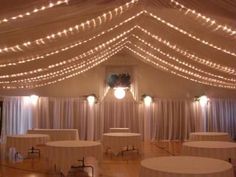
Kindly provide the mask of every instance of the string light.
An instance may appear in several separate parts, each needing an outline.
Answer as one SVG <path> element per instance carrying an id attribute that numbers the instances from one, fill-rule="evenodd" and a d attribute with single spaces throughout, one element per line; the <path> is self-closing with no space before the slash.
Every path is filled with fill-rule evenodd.
<path id="1" fill-rule="evenodd" d="M 56 54 L 59 54 L 73 48 L 86 43 L 93 40 L 97 39 L 97 38 L 102 36 L 106 34 L 131 21 L 138 17 L 143 13 L 141 12 L 140 12 L 135 15 L 112 27 L 100 33 L 89 38 L 90 39 L 75 42 L 72 44 L 66 46 L 59 49 L 54 50 L 50 52 L 48 52 L 44 54 L 31 57 L 22 58 L 18 59 L 13 59 L 17 61 L 13 62 L 2 63 L 0 65 L 0 67 L 15 66 L 29 62 L 37 60 L 44 59 L 47 57 L 52 56 Z M 11 60 L 13 60 L 12 58 Z M 136 29 L 136 26 L 135 27 Z"/>
<path id="2" fill-rule="evenodd" d="M 74 64 L 71 66 L 65 67 L 62 69 L 52 72 L 42 75 L 41 75 L 34 77 L 19 80 L 7 81 L 1 81 L 0 84 L 5 84 L 20 83 L 22 82 L 23 84 L 27 83 L 31 83 L 35 82 L 42 81 L 54 78 L 54 77 L 58 77 L 65 74 L 72 72 L 73 72 L 78 69 L 80 69 L 86 66 L 87 66 L 92 63 L 97 61 L 106 55 L 110 53 L 110 51 L 109 50 L 119 45 L 118 48 L 121 46 L 122 46 L 127 43 L 127 37 L 122 39 L 110 47 L 108 47 L 99 54 L 95 55 L 95 56 L 85 61 L 85 60 L 80 63 Z"/>
<path id="3" fill-rule="evenodd" d="M 200 38 L 180 28 L 170 23 L 155 15 L 151 13 L 146 11 L 145 9 L 144 12 L 146 14 L 147 14 L 155 19 L 160 22 L 177 31 L 197 41 L 203 44 L 213 48 L 224 53 L 234 56 L 236 56 L 236 53 L 234 52 L 232 52 L 226 49 L 224 49 L 214 44 Z"/>
<path id="4" fill-rule="evenodd" d="M 218 84 L 208 82 L 195 79 L 191 77 L 189 77 L 185 75 L 183 75 L 172 70 L 170 70 L 166 67 L 157 63 L 145 56 L 134 50 L 128 46 L 126 46 L 124 47 L 133 53 L 138 56 L 143 60 L 148 63 L 150 63 L 154 65 L 154 66 L 159 68 L 170 73 L 186 79 L 191 81 L 206 85 L 218 87 L 232 89 L 236 89 L 236 87 L 234 86 L 230 86 Z"/>
<path id="5" fill-rule="evenodd" d="M 109 49 L 110 50 L 118 45 L 119 45 L 118 47 L 122 46 L 130 41 L 123 40 L 123 39 L 113 45 L 111 46 L 113 47 L 108 47 L 107 49 L 102 51 L 101 54 L 96 55 L 93 57 L 85 61 L 85 60 L 80 63 L 72 65 L 62 69 L 52 72 L 42 75 L 25 79 L 9 81 L 4 81 L 0 82 L 2 84 L 6 84 L 15 83 L 20 84 L 18 83 L 23 82 L 23 84 L 37 82 L 37 81 L 41 81 L 51 79 L 55 77 L 58 77 L 65 74 L 76 71 L 78 69 L 80 69 L 87 66 L 92 63 L 97 61 L 106 55 L 110 53 Z"/>
<path id="6" fill-rule="evenodd" d="M 0 48 L 0 53 L 4 53 L 15 52 L 23 51 L 24 49 L 32 47 L 34 45 L 38 46 L 42 45 L 46 45 L 48 42 L 52 42 L 52 40 L 56 40 L 57 38 L 68 37 L 68 35 L 72 35 L 76 33 L 73 32 L 79 32 L 82 27 L 82 31 L 86 30 L 85 29 L 85 23 L 91 23 L 95 24 L 94 27 L 94 28 L 102 24 L 107 22 L 107 16 L 114 14 L 116 10 L 114 9 L 111 11 L 109 11 L 95 18 L 94 18 L 73 26 L 71 26 L 55 33 L 52 33 L 44 37 L 37 39 L 33 41 L 29 41 L 19 44 L 17 44 L 13 46 Z M 123 14 L 124 12 L 129 10 L 138 0 L 130 0 L 132 1 L 128 2 L 124 5 L 119 6 L 118 9 L 120 9 L 119 11 L 119 15 L 118 13 L 114 15 L 117 16 Z M 96 21 L 100 21 L 98 25 Z M 113 17 L 109 17 L 112 19 L 113 19 Z M 106 14 L 105 16 L 103 15 Z"/>
<path id="7" fill-rule="evenodd" d="M 99 45 L 80 55 L 76 57 L 74 57 L 70 59 L 64 60 L 54 64 L 48 66 L 44 68 L 39 68 L 29 71 L 19 73 L 3 75 L 0 75 L 0 79 L 6 78 L 10 78 L 19 77 L 27 75 L 36 74 L 42 72 L 47 71 L 56 67 L 63 66 L 69 63 L 74 62 L 84 57 L 88 56 L 92 54 L 97 50 L 99 49 L 100 50 L 106 47 L 111 43 L 114 42 L 119 39 L 131 32 L 135 27 L 132 27 L 132 28 L 122 33 L 121 33 L 115 37 Z"/>
<path id="8" fill-rule="evenodd" d="M 22 19 L 26 17 L 28 17 L 35 14 L 39 12 L 41 12 L 54 7 L 62 4 L 68 4 L 68 0 L 58 0 L 60 1 L 56 1 L 55 3 L 50 2 L 49 4 L 45 6 L 41 6 L 40 8 L 36 8 L 34 9 L 21 14 L 7 18 L 0 19 L 0 24 L 1 24 L 17 21 L 18 19 Z"/>
<path id="9" fill-rule="evenodd" d="M 67 68 L 64 68 L 59 71 L 53 72 L 54 73 L 49 73 L 46 75 L 51 77 L 46 79 L 49 79 L 55 77 L 56 77 L 67 74 L 71 72 L 73 73 L 63 77 L 60 77 L 60 78 L 53 81 L 46 82 L 39 84 L 32 85 L 33 81 L 29 82 L 30 86 L 29 85 L 25 85 L 27 83 L 24 83 L 24 85 L 20 85 L 15 86 L 5 85 L 2 86 L 3 89 L 7 89 L 26 88 L 32 88 L 39 87 L 51 84 L 64 80 L 68 78 L 73 77 L 86 71 L 90 69 L 111 57 L 121 50 L 122 50 L 124 46 L 127 42 L 123 42 L 122 39 L 119 43 L 121 43 L 118 47 L 112 48 L 113 47 L 119 44 L 115 44 L 111 47 L 109 47 L 99 55 L 97 55 L 93 57 L 89 60 L 83 62 L 79 64 L 71 66 Z M 77 72 L 75 71 L 79 69 L 81 70 Z"/>
<path id="10" fill-rule="evenodd" d="M 121 48 L 117 48 L 109 55 L 101 59 L 95 63 L 84 69 L 75 73 L 71 74 L 66 76 L 53 81 L 47 82 L 42 84 L 38 84 L 32 87 L 30 87 L 28 88 L 40 87 L 56 83 L 62 81 L 66 79 L 68 79 L 72 77 L 74 77 L 93 68 L 103 62 L 107 60 L 111 57 L 117 53 L 124 48 L 122 46 Z"/>
<path id="11" fill-rule="evenodd" d="M 157 48 L 152 45 L 139 37 L 133 34 L 131 35 L 136 39 L 140 41 L 144 44 L 148 46 L 154 50 L 158 52 L 172 60 L 187 67 L 199 72 L 203 73 L 210 76 L 218 78 L 224 80 L 231 82 L 236 82 L 236 80 L 232 78 L 228 78 L 221 76 L 213 74 L 209 72 L 203 71 L 203 70 L 196 67 L 175 57 L 170 55 L 170 54 L 167 53 L 162 51 L 160 48 Z"/>
<path id="12" fill-rule="evenodd" d="M 205 76 L 203 76 L 194 72 L 188 70 L 175 65 L 168 62 L 160 58 L 145 50 L 137 45 L 134 44 L 134 46 L 146 54 L 152 57 L 153 58 L 154 58 L 158 61 L 174 69 L 184 73 L 195 77 L 203 80 L 206 80 L 210 82 L 215 82 L 219 84 L 223 84 L 231 86 L 235 86 L 234 84 L 228 83 L 215 79 L 210 78 Z"/>
<path id="13" fill-rule="evenodd" d="M 199 57 L 194 54 L 189 52 L 190 51 L 184 50 L 183 50 L 180 48 L 175 44 L 173 44 L 169 41 L 163 39 L 158 36 L 153 34 L 147 30 L 139 26 L 136 26 L 137 28 L 146 34 L 152 37 L 152 38 L 157 40 L 163 44 L 179 53 L 184 56 L 194 61 L 209 67 L 216 70 L 227 73 L 228 74 L 236 75 L 236 73 L 235 69 L 230 67 L 218 64 L 211 61 L 213 59 L 207 59 Z"/>
<path id="14" fill-rule="evenodd" d="M 171 3 L 175 5 L 180 11 L 184 11 L 186 16 L 187 15 L 190 14 L 195 16 L 196 19 L 200 19 L 199 18 L 204 21 L 204 24 L 206 24 L 211 27 L 214 27 L 214 31 L 220 30 L 229 35 L 235 37 L 236 33 L 236 30 L 231 27 L 230 27 L 226 25 L 219 24 L 216 20 L 211 18 L 204 15 L 203 15 L 195 10 L 188 8 L 182 4 L 174 0 L 171 0 Z"/>

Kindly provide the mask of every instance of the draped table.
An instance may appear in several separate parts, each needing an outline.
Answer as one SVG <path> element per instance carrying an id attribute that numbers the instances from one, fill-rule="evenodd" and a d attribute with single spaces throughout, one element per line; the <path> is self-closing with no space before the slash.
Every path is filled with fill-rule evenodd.
<path id="1" fill-rule="evenodd" d="M 126 133 L 130 132 L 130 129 L 128 128 L 110 128 L 109 131 L 110 129 L 110 133 L 114 133 L 119 132 L 117 133 L 122 132 L 120 133 L 125 132 L 123 133 L 128 132 Z"/>
<path id="2" fill-rule="evenodd" d="M 28 130 L 27 133 L 30 134 L 45 134 L 50 136 L 50 140 L 53 141 L 70 140 L 79 140 L 79 138 L 78 129 L 31 129 L 33 130 Z"/>
<path id="3" fill-rule="evenodd" d="M 233 169 L 231 164 L 225 161 L 220 160 L 216 159 L 199 157 L 185 156 L 168 156 L 164 157 L 159 157 L 147 159 L 141 161 L 141 168 L 139 177 L 234 177 Z"/>
<path id="4" fill-rule="evenodd" d="M 226 132 L 194 132 L 190 133 L 190 135 L 189 140 L 192 141 L 230 141 L 231 139 L 228 133 Z"/>
<path id="5" fill-rule="evenodd" d="M 128 147 L 136 148 L 139 150 L 141 150 L 141 134 L 137 133 L 107 133 L 103 134 L 103 140 L 102 138 L 103 146 L 106 148 L 110 148 L 111 150 L 114 154 L 118 154 L 120 152 L 125 148 L 123 147 L 130 148 Z"/>
<path id="6" fill-rule="evenodd" d="M 51 167 L 55 165 L 57 169 L 59 169 L 66 177 L 71 167 L 72 166 L 87 157 L 93 157 L 100 161 L 102 157 L 102 148 L 101 143 L 93 141 L 53 141 L 55 142 L 50 142 L 46 143 L 48 160 Z"/>
<path id="7" fill-rule="evenodd" d="M 194 141 L 190 142 L 187 142 L 183 143 L 183 145 L 181 153 L 183 155 L 199 156 L 206 157 L 210 157 L 225 160 L 236 159 L 236 143 L 230 142 L 212 141 Z"/>
<path id="8" fill-rule="evenodd" d="M 51 138 L 47 135 L 41 134 L 26 134 L 22 135 L 17 135 L 7 136 L 6 146 L 8 150 L 11 148 L 15 148 L 17 153 L 19 153 L 24 157 L 28 154 L 28 150 L 31 149 L 37 145 L 39 145 L 47 143 L 50 139 Z"/>

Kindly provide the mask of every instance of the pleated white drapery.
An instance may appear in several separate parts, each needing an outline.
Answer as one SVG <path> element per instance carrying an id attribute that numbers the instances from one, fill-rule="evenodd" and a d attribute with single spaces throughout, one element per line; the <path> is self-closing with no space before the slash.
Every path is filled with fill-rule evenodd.
<path id="1" fill-rule="evenodd" d="M 99 140 L 103 132 L 109 132 L 109 127 L 126 127 L 130 128 L 131 132 L 141 133 L 144 140 L 167 139 L 177 139 L 179 140 L 188 139 L 189 133 L 197 131 L 215 131 L 228 132 L 234 139 L 236 135 L 236 100 L 228 99 L 211 99 L 206 106 L 200 106 L 200 104 L 191 100 L 176 100 L 156 99 L 149 106 L 133 101 L 103 101 L 90 106 L 84 98 L 52 98 L 40 97 L 35 105 L 30 102 L 27 97 L 5 97 L 3 105 L 3 116 L 2 141 L 8 135 L 25 133 L 27 129 L 36 128 L 73 128 L 79 130 L 80 139 Z"/>

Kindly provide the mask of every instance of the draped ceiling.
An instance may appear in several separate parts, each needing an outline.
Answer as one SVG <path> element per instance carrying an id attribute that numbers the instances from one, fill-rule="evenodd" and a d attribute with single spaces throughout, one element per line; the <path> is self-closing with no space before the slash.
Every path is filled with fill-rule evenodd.
<path id="1" fill-rule="evenodd" d="M 102 63 L 121 51 L 127 52 L 140 60 L 153 66 L 157 69 L 200 84 L 228 89 L 236 89 L 236 44 L 236 0 L 230 0 L 124 0 L 87 0 L 53 1 L 49 2 L 44 0 L 27 1 L 23 0 L 2 0 L 0 7 L 0 88 L 5 90 L 42 87 L 56 83 L 81 74 Z"/>

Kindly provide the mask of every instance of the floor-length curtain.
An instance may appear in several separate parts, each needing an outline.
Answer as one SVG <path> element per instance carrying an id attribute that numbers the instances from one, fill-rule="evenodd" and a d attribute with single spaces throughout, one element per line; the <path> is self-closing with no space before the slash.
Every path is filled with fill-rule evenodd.
<path id="1" fill-rule="evenodd" d="M 199 124 L 194 113 L 194 106 L 192 101 L 184 100 L 175 100 L 157 99 L 152 103 L 152 107 L 148 109 L 150 109 L 151 116 L 150 119 L 150 128 L 146 131 L 150 131 L 151 137 L 152 140 L 159 139 L 187 139 L 190 132 L 195 131 L 196 131 L 196 126 Z"/>
<path id="2" fill-rule="evenodd" d="M 139 117 L 138 112 L 139 104 L 135 101 L 105 101 L 100 103 L 100 111 L 102 112 L 104 129 L 103 131 L 105 132 L 109 132 L 109 128 L 114 127 L 128 127 L 133 132 L 140 132 L 139 125 Z"/>
<path id="3" fill-rule="evenodd" d="M 26 133 L 27 130 L 32 128 L 33 122 L 33 106 L 35 106 L 31 104 L 30 99 L 29 97 L 5 97 L 3 101 L 3 112 L 2 129 L 2 133 L 1 138 L 2 142 L 5 142 L 6 135 L 22 134 Z"/>
<path id="4" fill-rule="evenodd" d="M 211 99 L 208 104 L 209 104 L 207 112 L 207 131 L 213 131 L 228 132 L 232 137 L 234 140 L 236 137 L 236 100 L 230 99 Z"/>

